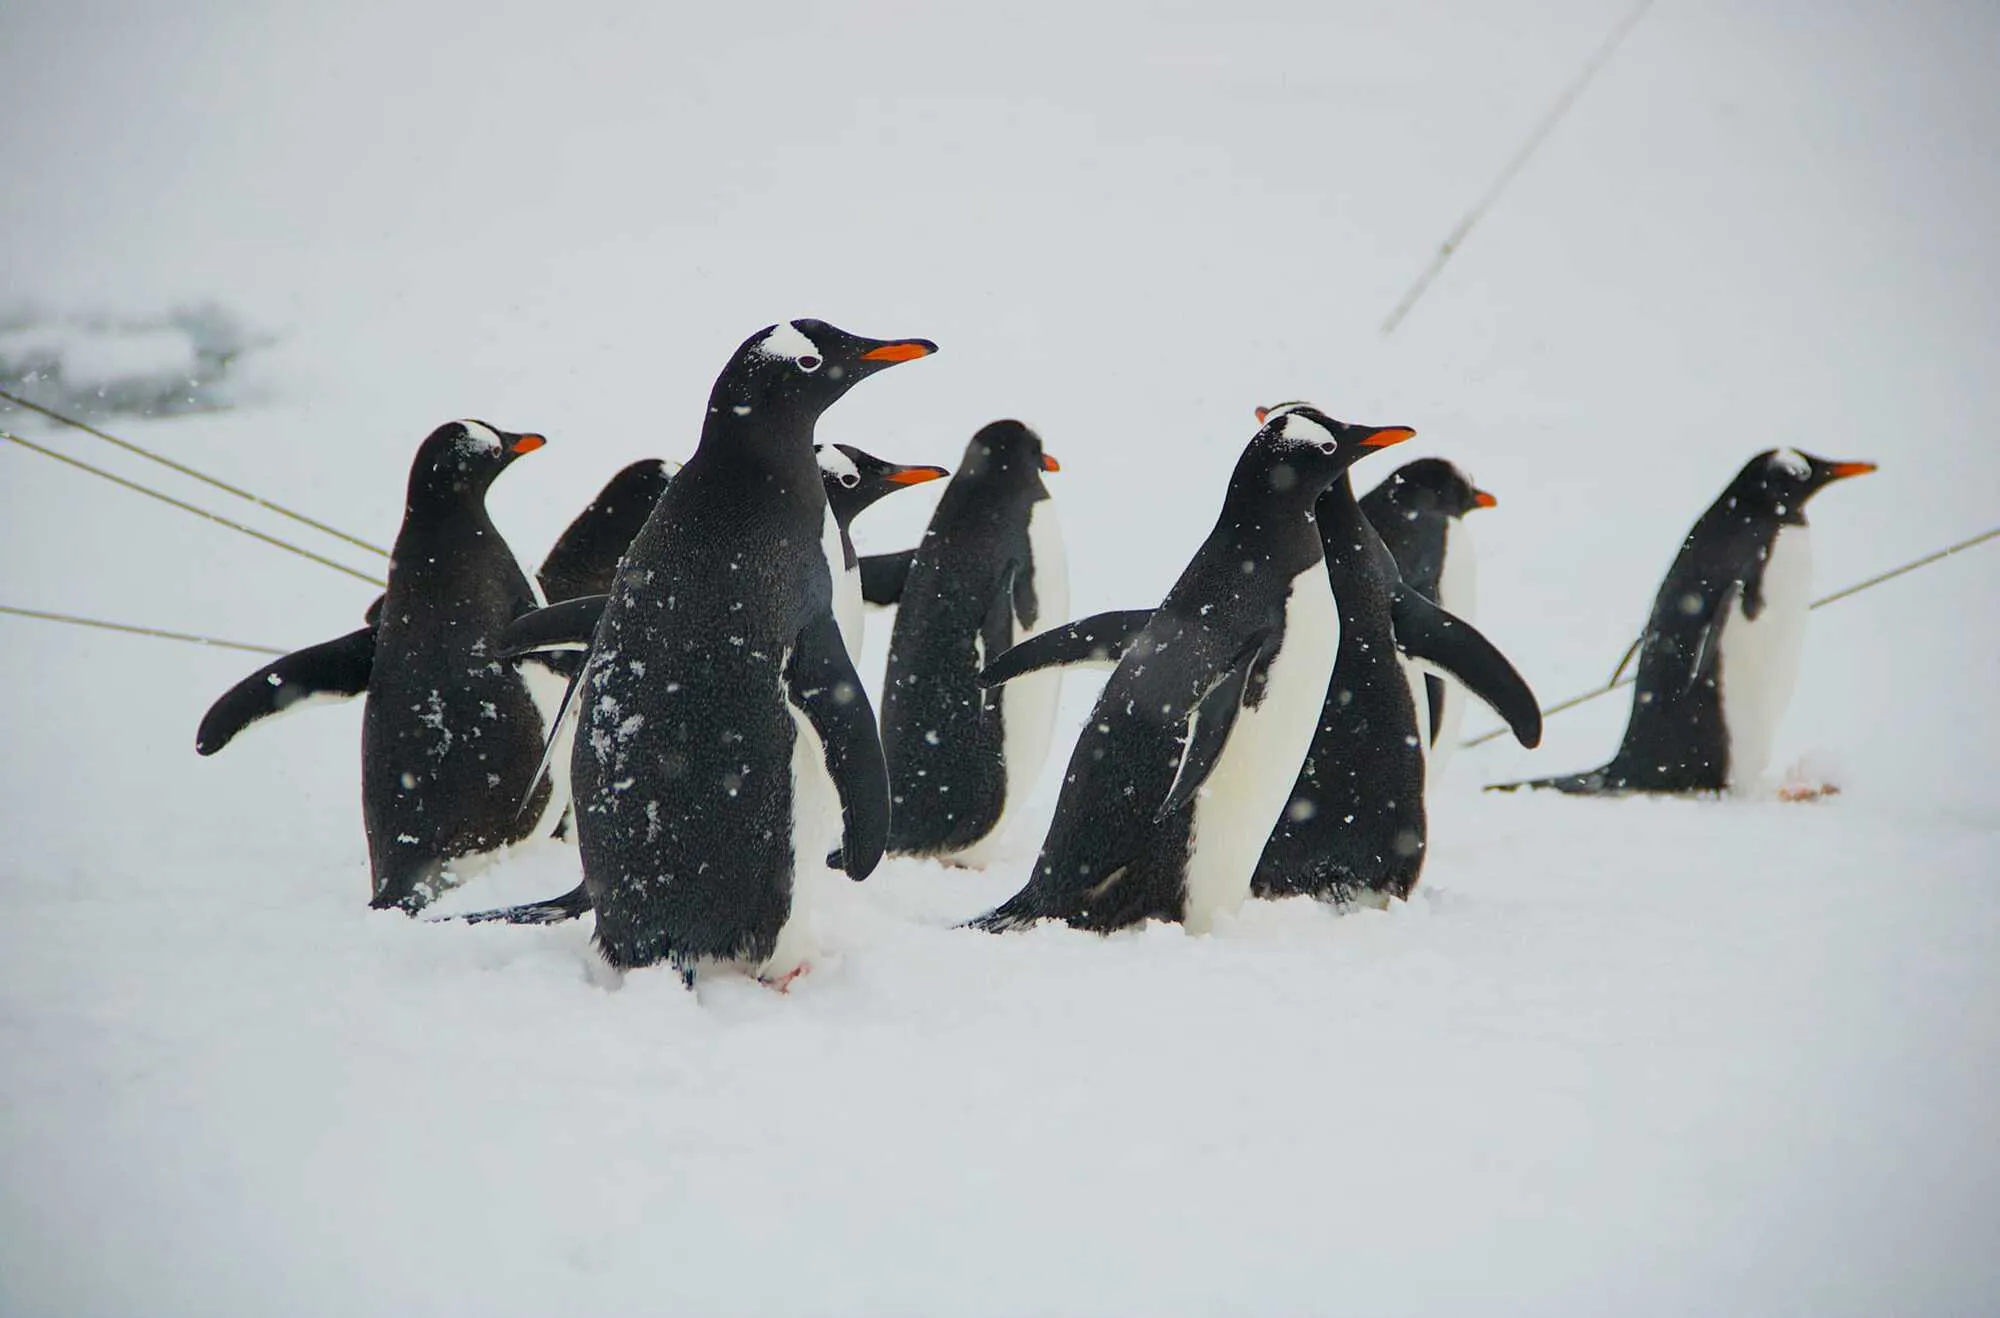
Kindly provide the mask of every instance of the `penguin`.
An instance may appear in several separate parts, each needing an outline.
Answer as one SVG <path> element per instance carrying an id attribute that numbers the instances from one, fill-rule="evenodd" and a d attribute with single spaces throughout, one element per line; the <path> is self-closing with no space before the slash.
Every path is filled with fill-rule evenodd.
<path id="1" fill-rule="evenodd" d="M 587 643 L 571 781 L 584 877 L 578 891 L 493 918 L 556 919 L 593 910 L 596 944 L 607 963 L 621 971 L 666 962 L 691 989 L 704 968 L 733 965 L 781 986 L 803 967 L 810 938 L 795 883 L 800 863 L 817 864 L 827 842 L 821 787 L 830 781 L 843 825 L 837 864 L 855 881 L 868 877 L 883 854 L 888 820 L 887 777 L 874 715 L 835 618 L 835 581 L 845 570 L 844 544 L 813 451 L 818 417 L 862 378 L 937 350 L 929 340 L 866 340 L 818 320 L 794 320 L 760 330 L 741 345 L 714 384 L 698 449 L 677 474 L 624 555 L 607 600 L 559 604 L 509 630 L 509 645 Z"/>
<path id="2" fill-rule="evenodd" d="M 1004 832 L 1004 821 L 1031 789 L 1048 755 L 1061 674 L 1037 674 L 998 688 L 981 688 L 977 677 L 988 661 L 1068 613 L 1068 580 L 1061 534 L 1043 476 L 1061 469 L 1036 432 L 1017 420 L 1000 420 L 975 433 L 911 559 L 892 631 L 883 691 L 882 734 L 891 782 L 890 853 L 934 857 L 973 868 L 984 864 Z"/>
<path id="3" fill-rule="evenodd" d="M 213 756 L 249 725 L 296 707 L 366 694 L 362 722 L 362 799 L 372 876 L 372 906 L 415 912 L 497 850 L 540 833 L 562 809 L 563 795 L 536 781 L 538 758 L 551 725 L 545 713 L 561 680 L 538 660 L 503 660 L 494 647 L 501 629 L 538 603 L 533 587 L 486 512 L 489 484 L 517 458 L 545 446 L 540 434 L 506 432 L 474 419 L 439 426 L 420 446 L 411 470 L 403 522 L 395 543 L 386 591 L 370 624 L 345 636 L 280 658 L 231 688 L 208 710 L 197 733 L 196 752 Z"/>
<path id="4" fill-rule="evenodd" d="M 618 472 L 561 534 L 544 559 L 537 575 L 547 603 L 608 593 L 619 560 L 671 480 L 674 465 L 658 459 L 647 459 L 632 463 Z"/>
<path id="5" fill-rule="evenodd" d="M 1314 519 L 1317 499 L 1357 458 L 1413 436 L 1409 428 L 1350 426 L 1303 405 L 1269 420 L 1257 431 L 1234 468 L 1216 525 L 1158 609 L 1086 619 L 1047 631 L 997 659 L 985 679 L 996 684 L 1051 665 L 1117 659 L 1071 756 L 1054 816 L 1027 886 L 972 925 L 991 931 L 1013 930 L 1050 918 L 1104 933 L 1152 919 L 1181 922 L 1190 933 L 1207 932 L 1217 916 L 1241 906 L 1263 847 L 1287 802 L 1326 697 L 1340 638 L 1340 617 Z"/>
<path id="6" fill-rule="evenodd" d="M 1809 602 L 1812 557 L 1804 503 L 1832 482 L 1877 470 L 1873 462 L 1829 460 L 1787 447 L 1756 454 L 1690 529 L 1657 594 L 1639 645 L 1639 667 L 1631 712 L 1618 752 L 1608 764 L 1590 772 L 1491 786 L 1490 791 L 1542 786 L 1573 794 L 1746 792 L 1754 789 L 1767 766 L 1775 733 L 1795 684 Z"/>
<path id="7" fill-rule="evenodd" d="M 1473 510 L 1498 506 L 1495 496 L 1476 487 L 1461 469 L 1445 459 L 1424 458 L 1405 464 L 1359 500 L 1360 506 L 1396 561 L 1403 583 L 1465 622 L 1473 622 L 1476 605 L 1476 567 L 1472 546 L 1459 521 Z M 1429 750 L 1427 780 L 1433 782 L 1456 747 L 1464 703 L 1463 689 L 1414 664 L 1404 665 L 1416 700 L 1420 734 Z"/>
<path id="8" fill-rule="evenodd" d="M 948 469 L 936 466 L 916 466 L 893 464 L 848 444 L 819 445 L 815 450 L 829 507 L 839 531 L 842 551 L 842 568 L 835 583 L 836 613 L 851 657 L 861 655 L 864 636 L 864 592 L 861 560 L 854 550 L 850 528 L 854 519 L 863 511 L 891 493 L 952 475 Z"/>
<path id="9" fill-rule="evenodd" d="M 1290 794 L 1257 863 L 1251 891 L 1263 898 L 1307 895 L 1339 905 L 1407 899 L 1418 883 L 1427 850 L 1426 761 L 1422 719 L 1405 666 L 1419 661 L 1450 674 L 1495 708 L 1527 747 L 1539 744 L 1542 718 L 1533 693 L 1511 665 L 1478 631 L 1405 581 L 1396 560 L 1357 500 L 1345 470 L 1318 499 L 1315 516 L 1340 621 L 1337 657 L 1309 747 Z M 1291 403 L 1259 412 L 1260 420 L 1283 415 L 1304 405 Z"/>

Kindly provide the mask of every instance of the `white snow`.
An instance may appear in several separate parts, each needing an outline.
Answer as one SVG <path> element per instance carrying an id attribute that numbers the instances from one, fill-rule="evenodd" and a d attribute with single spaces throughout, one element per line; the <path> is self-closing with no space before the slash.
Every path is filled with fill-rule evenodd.
<path id="1" fill-rule="evenodd" d="M 1532 755 L 1503 740 L 1457 755 L 1431 795 L 1431 853 L 1416 901 L 1341 918 L 1310 902 L 1250 903 L 1212 932 L 978 934 L 953 927 L 1018 888 L 1033 856 L 1010 854 L 982 875 L 898 860 L 864 883 L 812 873 L 818 953 L 787 995 L 725 976 L 686 994 L 671 971 L 594 971 L 587 920 L 546 929 L 428 924 L 370 910 L 358 795 L 359 708 L 320 710 L 195 758 L 199 715 L 256 657 L 0 617 L 0 760 L 0 1313 L 71 1315 L 1345 1313 L 1961 1315 L 2000 1294 L 2000 1016 L 2000 547 L 1987 545 L 1809 616 L 1799 685 L 1771 758 L 1838 779 L 1844 794 L 1809 805 L 1480 796 L 1479 782 L 1601 764 L 1623 725 L 1622 694 L 1556 717 Z M 532 562 L 614 471 L 639 457 L 687 457 L 717 368 L 757 326 L 817 314 L 861 335 L 934 337 L 942 352 L 866 383 L 826 414 L 820 439 L 948 464 L 982 422 L 1031 415 L 1057 453 L 1075 614 L 1157 602 L 1208 528 L 1257 401 L 1305 395 L 1344 419 L 1412 424 L 1410 450 L 1459 458 L 1506 500 L 1480 519 L 1480 624 L 1549 702 L 1604 682 L 1692 520 L 1771 436 L 1883 466 L 1812 501 L 1819 593 L 1993 524 L 2000 404 L 1999 104 L 1988 90 L 2000 15 L 1992 6 L 1656 5 L 1390 341 L 1378 322 L 1627 7 L 1621 0 L 1149 7 L 605 7 L 576 14 L 431 2 L 382 11 L 123 6 L 114 23 L 56 4 L 10 9 L 0 77 L 22 111 L 0 117 L 6 295 L 60 312 L 222 300 L 278 339 L 243 362 L 261 406 L 114 429 L 386 545 L 417 444 L 465 411 L 551 441 L 493 487 L 495 523 Z M 373 589 L 8 446 L 0 446 L 0 601 L 288 646 L 352 631 Z M 551 845 L 506 859 L 447 899 L 455 910 L 563 893 L 577 879 L 573 849 Z M 4 424 L 292 539 L 307 531 L 16 412 Z M 856 525 L 870 553 L 914 544 L 934 494 L 887 499 Z M 1098 684 L 1070 681 L 1057 726 L 1058 766 Z M 875 690 L 887 628 L 860 670 Z"/>

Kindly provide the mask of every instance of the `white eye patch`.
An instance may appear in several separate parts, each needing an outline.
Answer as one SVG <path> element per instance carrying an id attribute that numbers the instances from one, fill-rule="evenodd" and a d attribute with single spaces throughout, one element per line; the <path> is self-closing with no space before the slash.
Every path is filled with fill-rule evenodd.
<path id="1" fill-rule="evenodd" d="M 1794 449 L 1786 448 L 1775 451 L 1770 460 L 1771 466 L 1801 480 L 1807 478 L 1811 471 L 1810 462 Z"/>
<path id="2" fill-rule="evenodd" d="M 824 445 L 817 450 L 818 465 L 823 472 L 834 477 L 847 489 L 857 486 L 860 478 L 857 466 L 844 452 L 832 445 Z"/>
<path id="3" fill-rule="evenodd" d="M 475 420 L 463 420 L 458 423 L 464 432 L 464 436 L 458 442 L 457 446 L 466 452 L 480 454 L 495 452 L 503 446 L 498 434 L 489 427 Z"/>
<path id="4" fill-rule="evenodd" d="M 756 351 L 766 357 L 797 361 L 802 358 L 812 358 L 815 370 L 823 355 L 814 343 L 790 321 L 773 328 L 757 346 Z"/>
<path id="5" fill-rule="evenodd" d="M 1300 413 L 1294 412 L 1283 415 L 1281 434 L 1287 443 L 1317 446 L 1330 453 L 1337 445 L 1337 440 L 1331 431 L 1310 418 Z"/>

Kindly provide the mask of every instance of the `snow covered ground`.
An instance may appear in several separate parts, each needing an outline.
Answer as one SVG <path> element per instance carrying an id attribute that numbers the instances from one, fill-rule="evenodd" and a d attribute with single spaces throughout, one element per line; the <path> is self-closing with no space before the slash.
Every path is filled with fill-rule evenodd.
<path id="1" fill-rule="evenodd" d="M 1501 742 L 1456 757 L 1438 791 L 1426 885 L 1407 907 L 1338 919 L 1309 903 L 1254 904 L 1216 933 L 974 935 L 950 927 L 1019 886 L 1040 833 L 982 876 L 896 861 L 865 884 L 815 884 L 823 957 L 791 993 L 638 972 L 614 988 L 587 969 L 587 929 L 458 928 L 369 912 L 357 788 L 358 707 L 302 713 L 197 761 L 194 723 L 255 658 L 0 617 L 0 1311 L 9 1315 L 732 1313 L 1983 1313 L 2000 1303 L 2000 795 L 2000 547 L 1990 546 L 1816 614 L 1778 758 L 1843 784 L 1826 802 L 1605 802 L 1479 795 L 1481 781 L 1595 765 L 1616 742 L 1620 699 L 1558 717 L 1533 755 Z M 639 455 L 686 456 L 713 373 L 751 329 L 796 314 L 944 348 L 855 392 L 821 431 L 899 460 L 952 462 L 980 422 L 1018 414 L 1048 439 L 1080 612 L 1157 600 L 1208 525 L 1255 403 L 1302 396 L 1461 461 L 1502 504 L 1479 518 L 1482 624 L 1549 701 L 1601 681 L 1635 631 L 1683 529 L 1749 453 L 1780 442 L 1883 466 L 1814 502 L 1823 591 L 1993 524 L 2000 501 L 2000 258 L 1991 245 L 2000 114 L 1988 73 L 2000 16 L 1983 5 L 1659 4 L 1392 340 L 1376 327 L 1446 232 L 1625 10 L 1619 2 L 997 7 L 980 15 L 868 0 L 840 7 L 601 7 L 585 18 L 438 3 L 374 12 L 11 5 L 0 19 L 0 75 L 20 112 L 1 118 L 0 295 L 66 314 L 132 314 L 214 298 L 278 340 L 241 363 L 253 408 L 117 428 L 386 544 L 416 442 L 462 414 L 551 437 L 495 487 L 496 519 L 531 560 L 607 475 Z M 368 588 L 0 445 L 0 602 L 298 646 L 356 626 Z M 468 907 L 568 888 L 572 851 L 522 853 L 456 895 Z M 864 550 L 908 543 L 932 497 L 915 491 L 861 520 Z M 165 474 L 13 413 L 0 423 L 149 481 Z M 1085 712 L 1095 678 L 1068 688 L 1065 728 Z"/>

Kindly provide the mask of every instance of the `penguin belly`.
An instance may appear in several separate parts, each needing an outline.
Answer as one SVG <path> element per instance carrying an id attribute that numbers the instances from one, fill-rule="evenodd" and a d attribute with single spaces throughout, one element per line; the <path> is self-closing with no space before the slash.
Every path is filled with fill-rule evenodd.
<path id="1" fill-rule="evenodd" d="M 1282 646 L 1267 668 L 1263 700 L 1256 706 L 1245 704 L 1208 779 L 1196 795 L 1188 838 L 1183 924 L 1191 934 L 1209 932 L 1218 913 L 1237 911 L 1246 897 L 1262 851 L 1289 800 L 1319 722 L 1339 649 L 1340 621 L 1325 565 L 1317 561 L 1290 583 Z"/>
<path id="2" fill-rule="evenodd" d="M 1804 526 L 1786 526 L 1774 537 L 1767 554 L 1761 582 L 1762 607 L 1754 620 L 1746 613 L 1739 593 L 1722 625 L 1718 643 L 1719 689 L 1727 747 L 1727 781 L 1731 791 L 1754 791 L 1768 764 L 1776 732 L 1795 688 L 1809 607 L 1812 563 L 1809 532 Z"/>
<path id="3" fill-rule="evenodd" d="M 1031 794 L 1051 749 L 1061 686 L 1061 668 L 1052 668 L 1016 679 L 1001 688 L 1002 764 L 1003 779 L 1001 809 L 988 833 L 952 858 L 956 863 L 977 868 L 990 863 L 1026 797 Z M 1069 618 L 1068 581 L 1064 540 L 1050 500 L 1040 500 L 1031 507 L 1028 528 L 1037 614 L 1035 627 L 1015 630 L 1014 645 Z M 983 654 L 983 643 L 977 642 L 980 668 L 995 657 Z"/>
<path id="4" fill-rule="evenodd" d="M 1461 522 L 1449 518 L 1444 533 L 1444 553 L 1436 603 L 1465 622 L 1476 621 L 1477 573 L 1473 547 Z M 1427 689 L 1415 689 L 1419 726 L 1429 751 L 1427 783 L 1434 782 L 1457 745 L 1466 698 L 1465 688 L 1450 677 L 1437 678 L 1442 685 L 1441 711 L 1434 734 L 1430 724 L 1430 705 Z"/>

